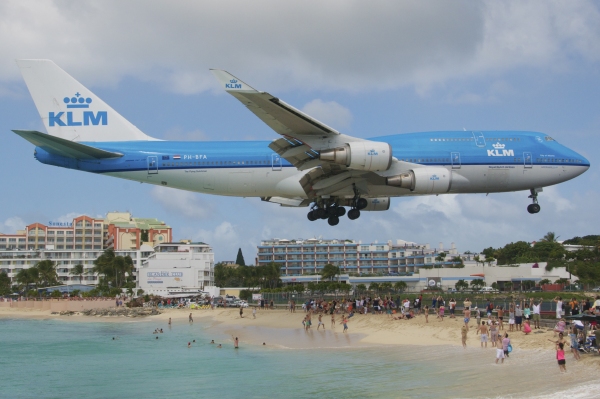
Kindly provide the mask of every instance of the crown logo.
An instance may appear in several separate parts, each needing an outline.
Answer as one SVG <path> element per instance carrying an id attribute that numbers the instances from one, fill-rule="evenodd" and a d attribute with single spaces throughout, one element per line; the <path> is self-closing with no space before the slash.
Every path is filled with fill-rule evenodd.
<path id="1" fill-rule="evenodd" d="M 66 105 L 67 103 L 67 108 L 89 108 L 89 105 L 92 101 L 92 99 L 88 97 L 86 98 L 82 97 L 80 93 L 78 92 L 72 97 L 65 97 L 63 100 Z"/>
<path id="2" fill-rule="evenodd" d="M 234 84 L 238 82 L 236 79 L 232 79 L 231 78 L 230 83 Z"/>
<path id="3" fill-rule="evenodd" d="M 505 144 L 502 144 L 498 142 L 498 143 L 491 145 L 496 149 L 503 149 L 505 148 Z"/>

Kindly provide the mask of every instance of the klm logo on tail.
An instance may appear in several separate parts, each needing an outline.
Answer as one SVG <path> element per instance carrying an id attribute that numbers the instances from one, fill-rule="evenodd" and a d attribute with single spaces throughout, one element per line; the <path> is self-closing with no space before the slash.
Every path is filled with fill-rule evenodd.
<path id="1" fill-rule="evenodd" d="M 48 122 L 50 127 L 57 126 L 88 126 L 107 125 L 108 116 L 107 111 L 99 111 L 95 113 L 92 111 L 85 111 L 81 112 L 73 111 L 62 112 L 62 111 L 57 113 L 53 112 L 49 112 L 48 117 Z M 63 101 L 66 105 L 67 109 L 88 109 L 93 99 L 82 97 L 80 93 L 75 93 L 74 97 L 65 97 Z"/>
<path id="2" fill-rule="evenodd" d="M 226 83 L 225 86 L 226 89 L 241 89 L 242 87 L 243 86 L 239 83 L 236 83 L 239 81 L 235 79 L 231 79 L 230 82 L 231 83 Z"/>

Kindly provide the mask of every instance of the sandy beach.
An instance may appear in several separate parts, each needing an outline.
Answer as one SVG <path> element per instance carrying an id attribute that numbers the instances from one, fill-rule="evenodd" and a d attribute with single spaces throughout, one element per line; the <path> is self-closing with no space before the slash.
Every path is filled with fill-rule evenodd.
<path id="1" fill-rule="evenodd" d="M 53 314 L 49 311 L 29 309 L 0 308 L 0 318 L 58 319 L 75 322 L 130 322 L 155 321 L 158 328 L 166 326 L 170 317 L 173 324 L 189 323 L 188 318 L 191 312 L 195 321 L 204 321 L 222 337 L 226 334 L 239 336 L 242 341 L 250 344 L 259 345 L 266 341 L 272 345 L 287 347 L 300 347 L 308 345 L 330 346 L 351 345 L 421 345 L 425 346 L 442 345 L 461 346 L 461 335 L 462 317 L 450 318 L 445 316 L 443 322 L 430 313 L 428 324 L 422 315 L 410 320 L 394 320 L 385 315 L 356 315 L 349 320 L 349 333 L 342 333 L 341 314 L 336 315 L 336 326 L 332 329 L 330 315 L 323 315 L 324 330 L 317 331 L 317 316 L 313 314 L 313 324 L 309 332 L 304 331 L 302 324 L 305 313 L 301 310 L 291 313 L 286 310 L 258 310 L 255 320 L 252 315 L 252 308 L 244 308 L 244 318 L 240 318 L 239 308 L 196 309 L 166 309 L 159 315 L 140 318 L 114 317 L 93 317 L 80 315 L 64 316 Z M 506 329 L 514 349 L 518 349 L 554 352 L 554 345 L 547 340 L 554 338 L 554 333 L 550 328 L 535 329 L 528 335 L 518 331 L 511 332 Z M 467 342 L 467 349 L 480 348 L 480 339 L 476 331 L 476 322 L 471 320 Z M 584 362 L 600 367 L 600 356 L 583 356 Z M 492 347 L 488 342 L 488 351 Z"/>

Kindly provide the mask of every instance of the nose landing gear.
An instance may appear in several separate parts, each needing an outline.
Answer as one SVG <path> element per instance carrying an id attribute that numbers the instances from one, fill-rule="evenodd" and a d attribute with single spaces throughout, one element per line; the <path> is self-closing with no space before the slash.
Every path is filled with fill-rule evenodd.
<path id="1" fill-rule="evenodd" d="M 538 192 L 542 191 L 541 189 L 537 189 L 533 188 L 535 189 L 530 189 L 531 195 L 527 198 L 531 198 L 533 203 L 529 205 L 528 204 L 527 211 L 531 214 L 535 214 L 539 212 L 540 212 L 541 208 L 539 204 L 538 203 Z"/>

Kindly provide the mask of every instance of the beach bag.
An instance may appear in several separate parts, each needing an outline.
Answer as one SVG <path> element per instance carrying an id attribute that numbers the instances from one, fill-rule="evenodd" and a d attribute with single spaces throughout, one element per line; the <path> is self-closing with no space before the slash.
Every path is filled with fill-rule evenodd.
<path id="1" fill-rule="evenodd" d="M 509 353 L 512 352 L 512 346 L 510 343 L 507 348 L 507 350 Z"/>

